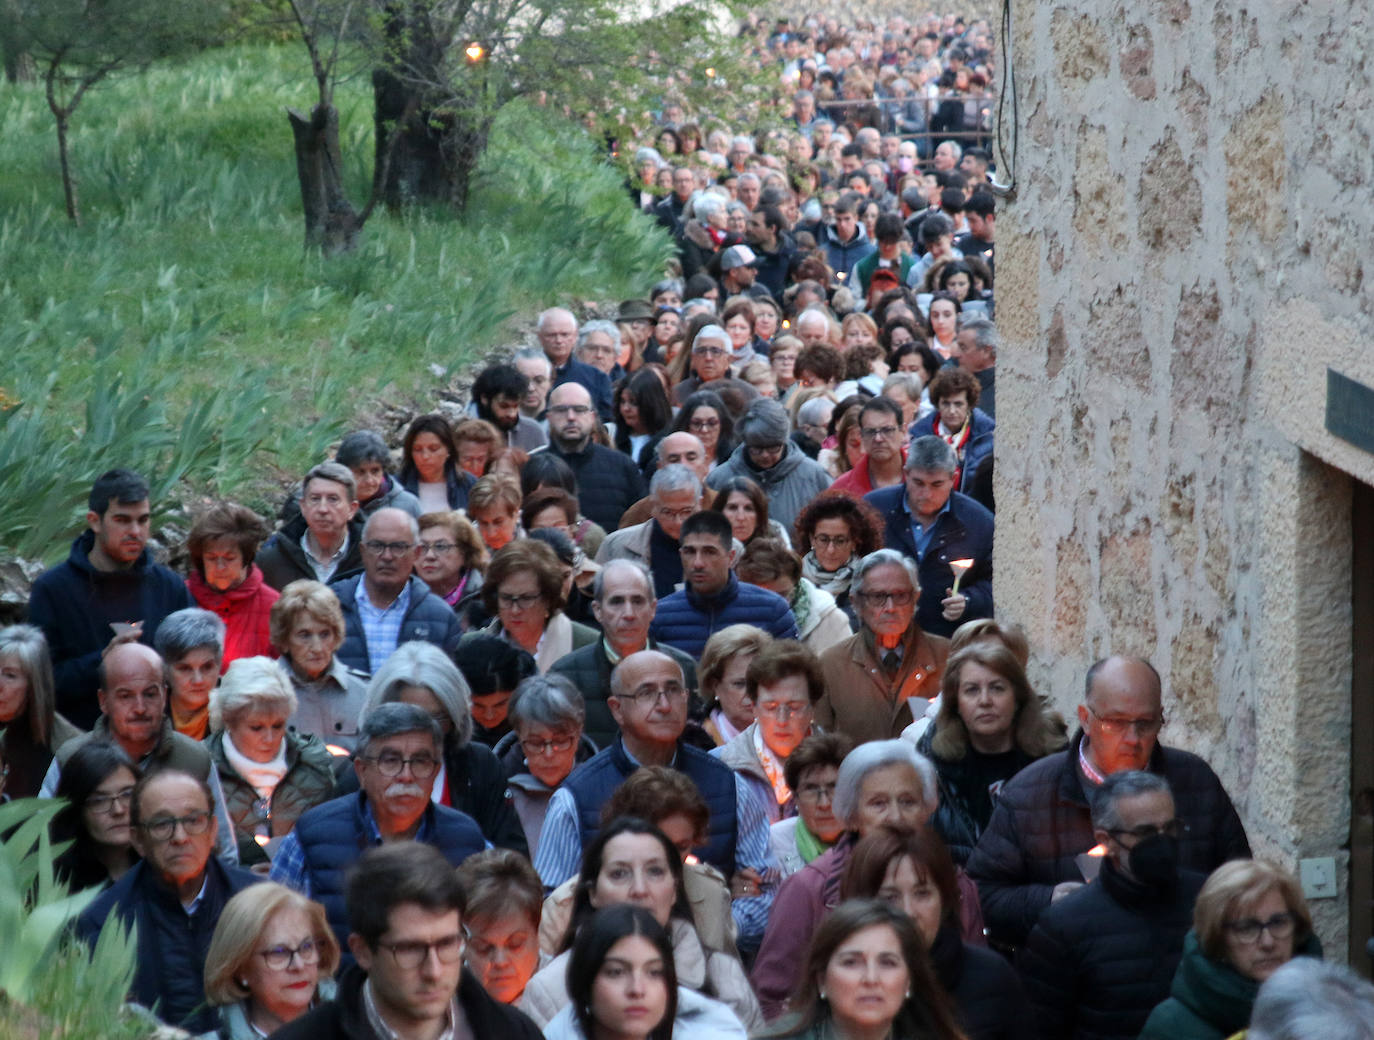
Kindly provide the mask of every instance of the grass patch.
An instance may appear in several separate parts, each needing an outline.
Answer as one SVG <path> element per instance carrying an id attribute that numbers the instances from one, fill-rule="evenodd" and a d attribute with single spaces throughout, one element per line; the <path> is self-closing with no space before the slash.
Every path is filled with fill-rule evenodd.
<path id="1" fill-rule="evenodd" d="M 312 97 L 305 62 L 295 47 L 254 45 L 216 51 L 95 90 L 76 115 L 72 146 L 85 223 L 74 229 L 64 221 L 53 128 L 38 85 L 0 88 L 0 383 L 0 551 L 55 560 L 80 522 L 93 476 L 117 464 L 149 474 L 161 509 L 192 493 L 235 498 L 261 508 L 276 479 L 308 468 L 373 399 L 422 395 L 435 384 L 431 366 L 460 371 L 509 336 L 510 318 L 561 300 L 627 296 L 672 255 L 667 237 L 626 205 L 619 178 L 577 128 L 526 105 L 511 106 L 498 121 L 468 215 L 462 222 L 431 211 L 374 215 L 355 254 L 330 261 L 303 253 L 299 191 L 285 106 L 308 108 Z M 371 175 L 370 93 L 362 80 L 339 88 L 347 176 L 360 205 Z"/>

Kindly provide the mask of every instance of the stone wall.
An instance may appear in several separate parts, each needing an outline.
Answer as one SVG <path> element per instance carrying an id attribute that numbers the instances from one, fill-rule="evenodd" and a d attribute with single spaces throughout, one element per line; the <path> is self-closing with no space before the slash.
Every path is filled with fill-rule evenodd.
<path id="1" fill-rule="evenodd" d="M 1025 624 L 1036 648 L 1035 677 L 1064 710 L 1077 702 L 1086 661 L 1115 651 L 1148 655 L 1165 679 L 1166 740 L 1208 756 L 1237 800 L 1257 851 L 1291 863 L 1302 856 L 1341 854 L 1349 833 L 1350 697 L 1350 479 L 1374 484 L 1374 457 L 1324 432 L 1327 365 L 1374 386 L 1374 303 L 1364 269 L 1374 237 L 1374 124 L 1371 14 L 1367 6 L 1281 0 L 1239 8 L 1217 0 L 1172 0 L 1146 5 L 1090 0 L 1049 5 L 1015 0 L 1013 48 L 1021 115 L 1016 197 L 999 205 L 998 316 L 1006 344 L 999 360 L 997 599 L 1000 612 Z M 1314 903 L 1325 939 L 1344 957 L 1345 899 Z"/>

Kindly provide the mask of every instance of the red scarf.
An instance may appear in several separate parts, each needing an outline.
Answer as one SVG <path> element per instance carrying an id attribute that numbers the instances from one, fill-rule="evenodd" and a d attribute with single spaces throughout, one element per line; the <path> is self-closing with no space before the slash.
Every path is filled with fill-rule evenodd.
<path id="1" fill-rule="evenodd" d="M 944 433 L 945 429 L 937 412 L 934 418 L 933 431 L 935 435 L 939 436 L 955 450 L 957 465 L 953 475 L 953 487 L 959 488 L 965 448 L 970 437 L 972 424 L 971 415 L 961 430 L 952 434 Z"/>

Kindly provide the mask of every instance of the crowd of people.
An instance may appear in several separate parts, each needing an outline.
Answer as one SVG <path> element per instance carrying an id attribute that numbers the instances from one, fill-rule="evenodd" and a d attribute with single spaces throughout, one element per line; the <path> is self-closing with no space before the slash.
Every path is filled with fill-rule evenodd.
<path id="1" fill-rule="evenodd" d="M 1029 683 L 1026 635 L 997 612 L 993 591 L 995 386 L 994 213 L 976 94 L 993 76 L 987 26 L 933 16 L 844 29 L 831 20 L 776 25 L 763 54 L 795 101 L 787 133 L 717 137 L 669 102 L 637 155 L 630 203 L 657 218 L 678 242 L 680 271 L 653 272 L 610 321 L 551 306 L 539 316 L 536 342 L 477 373 L 465 412 L 416 417 L 393 448 L 378 431 L 354 430 L 300 479 L 272 523 L 231 502 L 196 517 L 185 577 L 153 561 L 149 483 L 125 468 L 98 477 L 70 557 L 34 582 L 27 624 L 0 629 L 0 781 L 8 798 L 59 797 L 57 874 L 71 889 L 100 889 L 74 927 L 91 944 L 112 921 L 138 925 L 133 1000 L 189 1032 L 224 1038 L 729 1038 L 1222 1038 L 1249 1027 L 1252 1040 L 1371 1036 L 1369 986 L 1325 964 L 1301 888 L 1281 867 L 1253 857 L 1239 814 L 1206 761 L 1165 744 L 1161 679 L 1148 661 L 1120 656 L 1088 663 L 1073 729 Z"/>

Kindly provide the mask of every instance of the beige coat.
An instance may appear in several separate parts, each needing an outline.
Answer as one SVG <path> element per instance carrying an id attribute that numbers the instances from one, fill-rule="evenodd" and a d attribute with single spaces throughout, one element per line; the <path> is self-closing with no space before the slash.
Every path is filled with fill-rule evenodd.
<path id="1" fill-rule="evenodd" d="M 823 652 L 820 657 L 827 692 L 816 705 L 815 722 L 825 730 L 843 732 L 858 743 L 895 738 L 914 721 L 909 698 L 917 698 L 922 704 L 917 714 L 924 714 L 925 703 L 939 694 L 950 641 L 944 638 L 927 634 L 913 621 L 905 637 L 905 648 L 899 670 L 891 680 L 884 671 L 870 633 L 865 629 Z"/>

